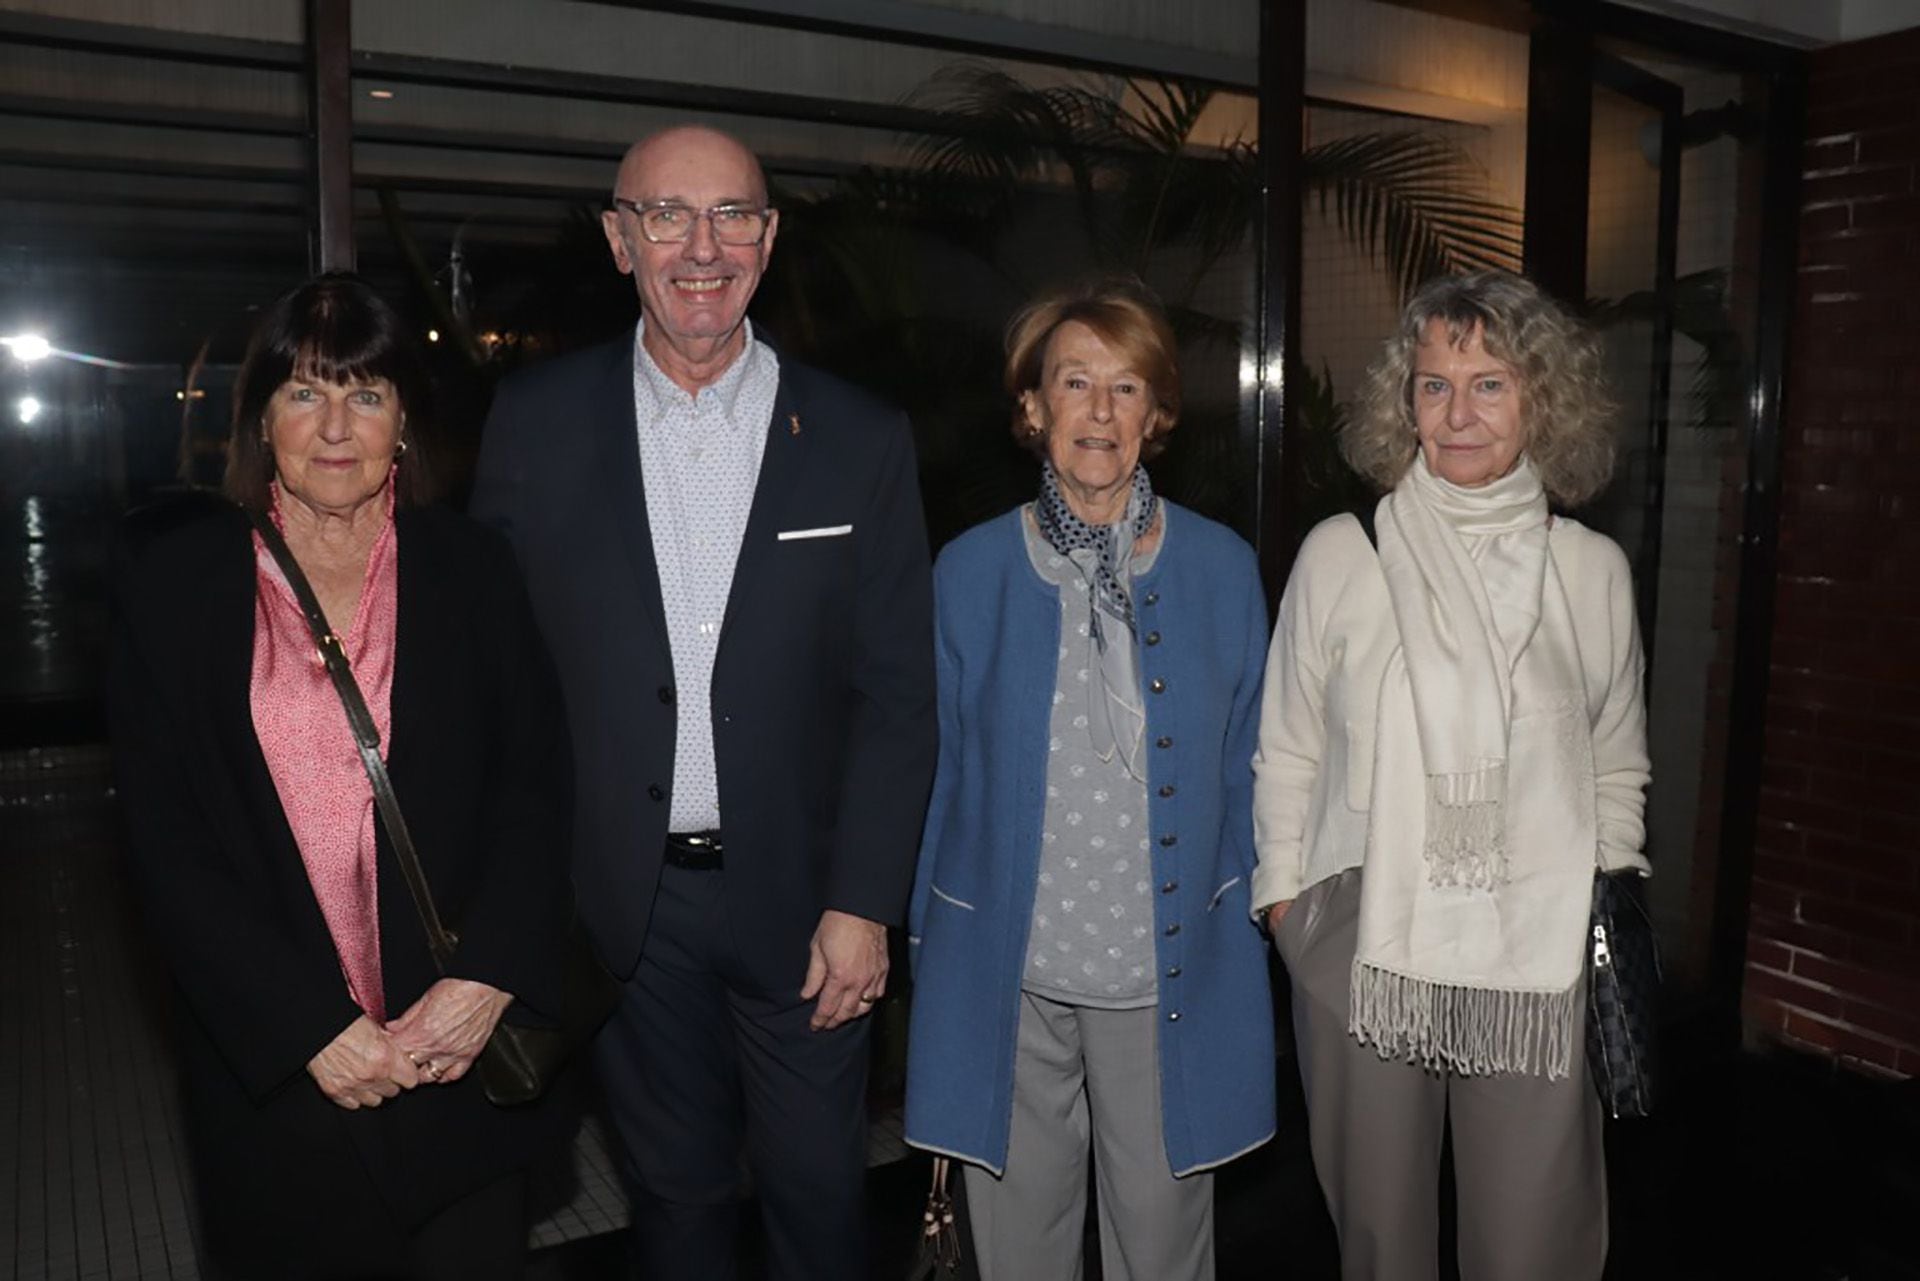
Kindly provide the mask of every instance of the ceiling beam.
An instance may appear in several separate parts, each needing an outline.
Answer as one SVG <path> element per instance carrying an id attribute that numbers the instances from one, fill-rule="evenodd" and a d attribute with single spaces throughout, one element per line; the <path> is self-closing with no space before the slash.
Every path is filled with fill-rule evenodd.
<path id="1" fill-rule="evenodd" d="M 976 125 L 937 111 L 894 104 L 704 84 L 439 58 L 358 51 L 353 57 L 356 78 L 387 83 L 416 84 L 487 92 L 678 109 L 686 111 L 831 125 L 893 133 L 915 133 L 943 136 L 997 136 L 1005 132 Z"/>
<path id="2" fill-rule="evenodd" d="M 101 195 L 53 185 L 10 185 L 0 205 L 12 241 L 36 243 L 30 232 L 36 227 L 86 225 L 117 236 L 128 228 L 101 216 L 83 224 L 51 222 L 18 212 L 18 207 L 72 207 L 99 214 L 104 209 Z M 296 194 L 280 200 L 264 195 L 240 199 L 210 196 L 152 196 L 124 202 L 147 213 L 150 225 L 157 214 L 206 215 L 229 219 L 258 220 L 301 219 L 306 214 L 306 203 Z M 559 230 L 565 211 L 525 212 L 491 208 L 436 209 L 431 207 L 410 207 L 405 211 L 410 221 L 449 225 L 471 224 L 479 228 L 514 227 L 550 233 Z M 353 215 L 356 222 L 379 218 L 377 210 L 356 204 Z M 191 232 L 192 227 L 181 225 L 178 229 Z"/>
<path id="3" fill-rule="evenodd" d="M 304 125 L 298 117 L 224 111 L 153 104 L 81 100 L 28 95 L 0 94 L 0 115 L 71 122 L 177 130 L 208 133 L 293 138 L 303 135 Z"/>
<path id="4" fill-rule="evenodd" d="M 305 180 L 299 166 L 252 166 L 176 159 L 25 150 L 0 147 L 0 166 L 131 177 L 270 184 L 294 186 Z M 606 201 L 605 184 L 568 184 L 536 180 L 476 179 L 357 170 L 352 178 L 355 190 L 387 188 L 397 191 L 549 200 L 600 205 Z M 75 193 L 80 200 L 96 198 L 86 193 Z"/>
<path id="5" fill-rule="evenodd" d="M 219 111 L 196 108 L 81 101 L 37 96 L 0 94 L 0 116 L 200 133 L 296 139 L 304 135 L 304 123 L 296 117 Z M 355 122 L 355 144 L 602 162 L 612 166 L 624 155 L 628 142 L 484 132 L 400 124 Z M 761 164 L 769 173 L 795 177 L 833 178 L 860 167 L 851 163 L 764 155 Z"/>
<path id="6" fill-rule="evenodd" d="M 0 42 L 75 51 L 258 70 L 283 71 L 298 75 L 303 69 L 303 48 L 297 43 L 165 30 L 159 28 L 5 11 L 0 11 Z"/>
<path id="7" fill-rule="evenodd" d="M 890 0 L 592 0 L 607 6 L 662 12 L 960 53 L 980 57 L 1030 61 L 1125 76 L 1174 78 L 1242 91 L 1255 91 L 1258 83 L 1257 59 L 959 9 Z"/>

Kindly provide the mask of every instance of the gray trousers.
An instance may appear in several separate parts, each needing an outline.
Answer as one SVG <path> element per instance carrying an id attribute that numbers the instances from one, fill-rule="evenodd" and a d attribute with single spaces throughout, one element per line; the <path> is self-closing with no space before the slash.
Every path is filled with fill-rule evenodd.
<path id="1" fill-rule="evenodd" d="M 1156 1047 L 1157 1009 L 1109 1010 L 1066 1005 L 1023 991 L 1016 1054 L 1011 1134 L 1004 1178 L 972 1165 L 963 1166 L 974 1245 L 982 1281 L 1080 1281 L 1090 1139 L 1094 1165 L 1102 1268 L 1107 1281 L 1211 1281 L 1215 1274 L 1212 1174 L 1173 1178 L 1165 1155 Z"/>
<path id="2" fill-rule="evenodd" d="M 1598 1281 L 1606 1255 L 1606 1192 L 1599 1103 L 1589 1080 L 1582 1042 L 1576 1037 L 1572 1076 L 1557 1082 L 1529 1075 L 1459 1076 L 1382 1058 L 1348 1034 L 1350 971 L 1357 944 L 1361 871 L 1353 868 L 1308 888 L 1284 918 L 1275 939 L 1292 979 L 1293 1013 L 1315 1168 L 1339 1237 L 1344 1281 L 1431 1281 L 1438 1276 L 1439 1182 L 1443 1134 L 1450 1120 L 1458 1207 L 1458 1259 L 1462 1281 Z"/>

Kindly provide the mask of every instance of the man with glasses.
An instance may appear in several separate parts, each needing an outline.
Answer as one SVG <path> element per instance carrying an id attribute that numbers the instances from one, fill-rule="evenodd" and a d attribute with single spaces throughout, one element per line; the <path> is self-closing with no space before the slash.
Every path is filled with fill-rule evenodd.
<path id="1" fill-rule="evenodd" d="M 780 228 L 758 162 L 737 140 L 705 128 L 680 127 L 641 140 L 625 156 L 603 224 L 616 267 L 634 278 L 643 314 L 636 332 L 612 344 L 548 362 L 503 384 L 488 423 L 473 506 L 514 541 L 566 692 L 578 783 L 572 858 L 580 912 L 626 996 L 596 1045 L 595 1064 L 625 1151 L 642 1274 L 653 1279 L 734 1277 L 742 1151 L 764 1214 L 772 1276 L 837 1281 L 866 1276 L 864 1093 L 870 1011 L 887 987 L 887 927 L 902 917 L 935 753 L 930 582 L 911 436 L 904 416 L 848 385 L 776 353 L 744 318 Z"/>

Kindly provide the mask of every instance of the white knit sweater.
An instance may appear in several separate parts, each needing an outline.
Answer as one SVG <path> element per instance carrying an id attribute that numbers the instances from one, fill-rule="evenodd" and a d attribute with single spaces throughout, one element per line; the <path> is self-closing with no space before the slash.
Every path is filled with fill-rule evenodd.
<path id="1" fill-rule="evenodd" d="M 1389 659 L 1400 641 L 1377 553 L 1355 517 L 1341 514 L 1317 525 L 1303 545 L 1285 590 L 1267 664 L 1255 771 L 1254 818 L 1258 861 L 1250 896 L 1256 917 L 1322 879 L 1363 862 L 1370 809 L 1375 803 L 1403 807 L 1416 822 L 1424 797 L 1374 798 L 1371 793 L 1378 691 Z M 1644 803 L 1649 774 L 1642 684 L 1644 668 L 1628 561 L 1614 541 L 1565 517 L 1556 517 L 1549 536 L 1549 549 L 1564 584 L 1576 631 L 1592 729 L 1598 838 L 1597 867 L 1650 871 L 1644 852 Z"/>

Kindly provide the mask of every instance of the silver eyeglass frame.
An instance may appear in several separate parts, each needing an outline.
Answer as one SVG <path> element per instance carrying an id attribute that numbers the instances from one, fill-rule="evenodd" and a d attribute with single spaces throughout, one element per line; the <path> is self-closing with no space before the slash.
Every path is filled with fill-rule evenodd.
<path id="1" fill-rule="evenodd" d="M 694 208 L 683 201 L 668 199 L 643 202 L 615 195 L 610 201 L 618 209 L 625 209 L 634 215 L 644 239 L 653 244 L 681 244 L 691 238 L 698 221 L 704 219 L 716 242 L 729 247 L 755 247 L 763 243 L 772 226 L 776 209 L 770 205 L 757 207 L 746 203 L 730 202 L 715 205 L 703 210 Z M 758 235 L 750 241 L 731 241 L 723 238 L 714 219 L 715 214 L 728 211 L 754 213 L 760 215 L 761 223 Z M 686 234 L 673 240 L 657 237 L 648 229 L 646 214 L 668 208 L 684 210 L 694 216 L 687 225 Z"/>

